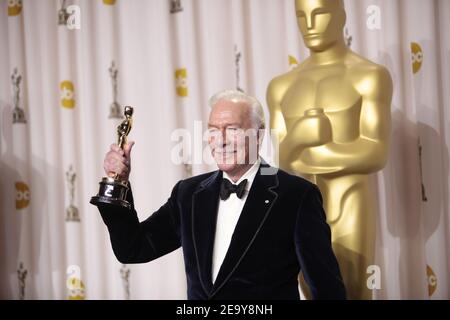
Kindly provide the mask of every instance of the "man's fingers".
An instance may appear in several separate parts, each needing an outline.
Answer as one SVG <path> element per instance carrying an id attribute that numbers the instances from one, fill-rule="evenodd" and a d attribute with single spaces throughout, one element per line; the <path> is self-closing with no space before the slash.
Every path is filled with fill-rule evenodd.
<path id="1" fill-rule="evenodd" d="M 123 171 L 129 171 L 129 166 L 125 163 L 122 161 L 121 161 L 114 159 L 110 159 L 112 160 L 107 161 L 104 166 L 106 171 L 109 172 L 109 171 L 118 172 L 118 170 Z"/>
<path id="2" fill-rule="evenodd" d="M 123 179 L 127 180 L 130 172 L 130 156 L 131 150 L 134 144 L 134 141 L 131 141 L 125 144 L 123 151 L 117 144 L 112 144 L 110 147 L 110 151 L 106 155 L 104 161 L 104 169 L 109 177 L 114 177 L 116 174 Z"/>
<path id="3" fill-rule="evenodd" d="M 117 152 L 123 155 L 124 153 L 124 151 L 116 144 L 112 144 L 110 147 L 111 151 Z"/>
<path id="4" fill-rule="evenodd" d="M 128 169 L 123 163 L 116 163 L 113 167 L 114 172 L 119 173 L 117 174 L 121 175 L 125 173 L 127 173 Z"/>
<path id="5" fill-rule="evenodd" d="M 108 165 L 105 167 L 105 171 L 107 171 L 108 176 L 112 177 L 113 176 L 116 174 L 117 174 L 122 177 L 126 177 L 127 176 L 129 172 L 129 168 L 122 163 L 119 162 L 113 165 Z"/>
<path id="6" fill-rule="evenodd" d="M 124 147 L 124 154 L 127 159 L 130 159 L 130 154 L 133 147 L 135 143 L 134 141 L 130 141 L 126 143 Z"/>
<path id="7" fill-rule="evenodd" d="M 108 176 L 113 177 L 116 173 L 122 176 L 122 177 L 126 177 L 129 173 L 130 169 L 129 165 L 130 161 L 124 157 L 124 156 L 117 152 L 112 150 L 107 153 L 107 154 L 104 160 L 104 169 Z"/>
<path id="8" fill-rule="evenodd" d="M 123 156 L 117 153 L 110 153 L 106 158 L 107 162 L 113 164 L 119 162 L 123 163 L 127 165 L 129 161 Z"/>

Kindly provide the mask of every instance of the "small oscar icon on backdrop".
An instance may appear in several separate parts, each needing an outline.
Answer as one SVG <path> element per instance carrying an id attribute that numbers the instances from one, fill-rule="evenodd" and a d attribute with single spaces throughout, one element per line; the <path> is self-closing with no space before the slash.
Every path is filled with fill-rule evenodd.
<path id="1" fill-rule="evenodd" d="M 101 180 L 98 195 L 91 198 L 90 203 L 97 206 L 104 205 L 112 205 L 129 209 L 131 209 L 131 204 L 126 199 L 129 188 L 127 181 L 121 181 L 117 173 L 114 177 L 105 177 Z M 132 120 L 133 108 L 127 105 L 124 109 L 125 118 L 117 128 L 118 140 L 118 146 L 123 149 L 132 126 Z"/>

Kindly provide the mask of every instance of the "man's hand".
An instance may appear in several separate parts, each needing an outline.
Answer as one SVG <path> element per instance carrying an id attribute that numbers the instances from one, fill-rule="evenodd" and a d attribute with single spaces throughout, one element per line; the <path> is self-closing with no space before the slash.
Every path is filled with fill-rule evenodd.
<path id="1" fill-rule="evenodd" d="M 112 144 L 109 151 L 106 155 L 104 161 L 104 169 L 107 175 L 111 178 L 118 174 L 120 180 L 124 181 L 128 181 L 131 168 L 131 160 L 130 156 L 131 150 L 134 144 L 134 140 L 126 143 L 123 150 L 119 148 L 118 144 Z"/>

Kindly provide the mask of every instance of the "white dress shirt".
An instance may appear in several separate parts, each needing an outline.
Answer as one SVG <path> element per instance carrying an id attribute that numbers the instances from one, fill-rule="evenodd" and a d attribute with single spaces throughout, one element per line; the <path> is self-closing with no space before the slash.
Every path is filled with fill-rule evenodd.
<path id="1" fill-rule="evenodd" d="M 261 161 L 259 158 L 242 177 L 235 183 L 231 179 L 224 171 L 223 174 L 223 178 L 230 180 L 233 184 L 237 184 L 246 179 L 248 180 L 246 185 L 244 195 L 240 200 L 235 193 L 232 193 L 228 199 L 224 200 L 219 199 L 214 245 L 212 263 L 212 280 L 214 284 L 230 244 L 232 236 L 247 198 L 250 189 L 260 166 Z"/>

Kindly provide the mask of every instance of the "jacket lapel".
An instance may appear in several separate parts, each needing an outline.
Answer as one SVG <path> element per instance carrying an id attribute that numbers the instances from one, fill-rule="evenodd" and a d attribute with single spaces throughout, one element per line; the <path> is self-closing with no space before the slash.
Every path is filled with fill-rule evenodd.
<path id="1" fill-rule="evenodd" d="M 242 260 L 259 232 L 271 210 L 278 196 L 277 192 L 274 190 L 278 185 L 278 178 L 277 174 L 265 175 L 261 175 L 261 167 L 275 168 L 270 167 L 263 161 L 254 180 L 232 237 L 230 245 L 216 279 L 213 288 L 212 297 L 222 287 L 231 276 Z M 214 232 L 212 235 L 212 243 L 214 240 Z M 211 260 L 212 255 L 209 255 L 209 259 Z M 211 274 L 209 274 L 209 279 L 211 278 Z M 215 231 L 215 224 L 213 230 Z"/>
<path id="2" fill-rule="evenodd" d="M 197 267 L 201 284 L 206 293 L 209 294 L 212 289 L 212 257 L 216 224 L 220 184 L 222 180 L 222 172 L 218 171 L 202 182 L 192 196 L 192 213 L 191 211 L 193 241 L 196 258 Z"/>

